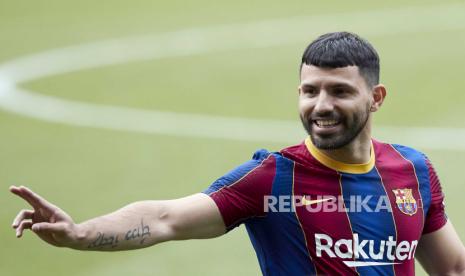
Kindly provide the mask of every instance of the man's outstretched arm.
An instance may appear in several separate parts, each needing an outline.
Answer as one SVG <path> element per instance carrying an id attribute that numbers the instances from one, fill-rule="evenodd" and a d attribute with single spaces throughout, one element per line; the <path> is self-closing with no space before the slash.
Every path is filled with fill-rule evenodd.
<path id="1" fill-rule="evenodd" d="M 175 200 L 151 201 L 141 201 L 130 204 L 112 213 L 91 219 L 79 224 L 74 223 L 71 217 L 63 211 L 26 187 L 17 187 L 11 186 L 10 191 L 24 199 L 32 206 L 34 210 L 23 210 L 19 212 L 12 225 L 16 230 L 17 237 L 21 237 L 24 229 L 30 229 L 42 239 L 50 244 L 61 247 L 67 247 L 80 250 L 87 250 L 110 251 L 136 249 L 150 246 L 164 241 L 173 240 L 211 238 L 224 234 L 226 230 L 222 217 L 214 201 L 208 196 L 204 194 L 196 194 Z"/>

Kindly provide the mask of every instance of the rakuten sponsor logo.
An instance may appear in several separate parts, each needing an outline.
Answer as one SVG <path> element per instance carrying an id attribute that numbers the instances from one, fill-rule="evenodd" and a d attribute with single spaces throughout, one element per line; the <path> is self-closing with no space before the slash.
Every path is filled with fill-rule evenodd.
<path id="1" fill-rule="evenodd" d="M 401 261 L 409 260 L 413 258 L 418 244 L 418 240 L 408 241 L 402 241 L 398 243 L 392 236 L 388 236 L 388 240 L 381 240 L 375 248 L 375 240 L 360 240 L 358 234 L 354 233 L 353 235 L 353 239 L 342 239 L 335 241 L 329 236 L 325 234 L 315 234 L 316 253 L 317 257 L 322 257 L 325 255 L 331 258 L 338 258 L 349 260 L 344 262 L 346 265 L 352 267 L 363 266 L 386 265 L 398 264 Z M 382 260 L 385 262 L 378 262 Z"/>

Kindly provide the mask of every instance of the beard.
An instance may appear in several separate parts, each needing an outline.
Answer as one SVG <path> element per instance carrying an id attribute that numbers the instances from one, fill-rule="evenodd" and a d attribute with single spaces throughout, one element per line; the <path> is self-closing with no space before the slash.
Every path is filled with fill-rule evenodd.
<path id="1" fill-rule="evenodd" d="M 323 115 L 311 116 L 305 119 L 301 114 L 300 116 L 303 126 L 309 135 L 314 146 L 319 149 L 326 150 L 333 150 L 341 148 L 352 142 L 361 132 L 365 127 L 368 121 L 370 112 L 370 106 L 368 105 L 366 109 L 355 113 L 350 120 L 346 117 L 344 117 L 335 112 L 330 112 Z M 313 134 L 314 117 L 318 117 L 319 119 L 338 120 L 343 127 L 341 131 L 327 135 L 319 135 Z"/>

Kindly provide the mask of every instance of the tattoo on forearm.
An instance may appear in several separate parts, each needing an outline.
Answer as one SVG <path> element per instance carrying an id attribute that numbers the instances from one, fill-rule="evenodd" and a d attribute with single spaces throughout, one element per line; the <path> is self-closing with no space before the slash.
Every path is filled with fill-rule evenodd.
<path id="1" fill-rule="evenodd" d="M 112 248 L 116 247 L 118 244 L 118 236 L 116 235 L 110 235 L 105 236 L 105 234 L 100 232 L 97 233 L 97 238 L 93 241 L 86 247 L 91 248 L 95 248 L 109 246 Z"/>
<path id="2" fill-rule="evenodd" d="M 140 227 L 139 225 L 138 227 L 128 230 L 125 236 L 125 240 L 141 239 L 140 240 L 140 241 L 141 246 L 144 242 L 146 238 L 146 237 L 151 236 L 150 229 L 148 225 L 144 225 L 143 219 L 141 219 Z"/>
<path id="3" fill-rule="evenodd" d="M 86 247 L 90 249 L 95 248 L 109 247 L 114 248 L 119 245 L 119 239 L 118 235 L 109 235 L 101 232 L 97 232 L 97 237 Z M 151 235 L 149 226 L 144 224 L 143 219 L 141 219 L 140 225 L 126 232 L 124 239 L 128 241 L 133 240 L 139 239 L 139 245 L 143 245 L 147 237 Z"/>

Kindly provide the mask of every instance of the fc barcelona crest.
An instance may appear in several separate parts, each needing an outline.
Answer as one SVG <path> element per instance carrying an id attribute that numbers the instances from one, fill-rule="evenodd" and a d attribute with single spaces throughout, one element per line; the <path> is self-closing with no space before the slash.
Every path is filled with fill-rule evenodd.
<path id="1" fill-rule="evenodd" d="M 412 191 L 412 189 L 394 189 L 393 192 L 396 197 L 396 203 L 400 211 L 405 214 L 412 216 L 416 213 L 418 208 L 417 203 L 413 196 Z"/>

